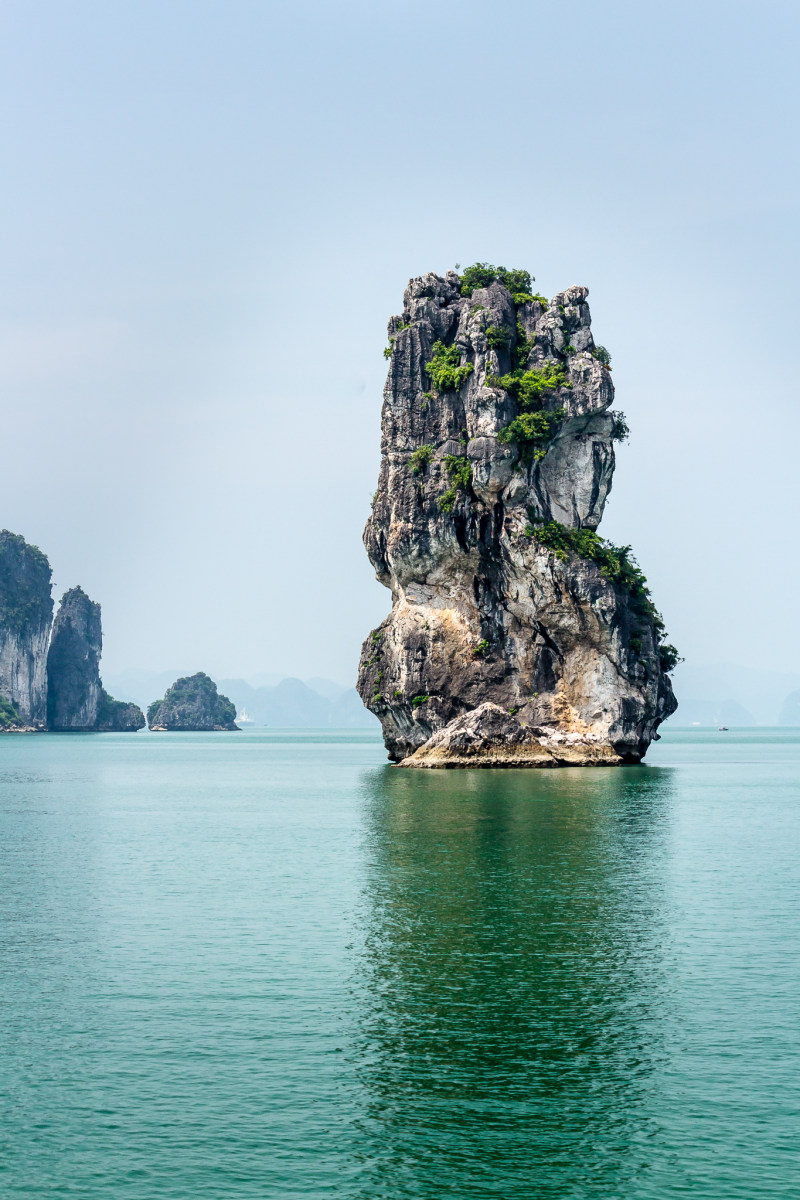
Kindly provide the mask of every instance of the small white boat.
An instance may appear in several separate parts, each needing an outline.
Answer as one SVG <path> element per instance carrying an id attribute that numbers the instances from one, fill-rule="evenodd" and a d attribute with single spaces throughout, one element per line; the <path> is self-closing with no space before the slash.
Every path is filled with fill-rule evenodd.
<path id="1" fill-rule="evenodd" d="M 718 726 L 718 731 L 729 731 L 729 727 L 725 726 L 720 726 L 719 728 Z"/>
<path id="2" fill-rule="evenodd" d="M 254 721 L 249 715 L 245 707 L 236 715 L 235 722 L 238 725 L 253 725 Z"/>

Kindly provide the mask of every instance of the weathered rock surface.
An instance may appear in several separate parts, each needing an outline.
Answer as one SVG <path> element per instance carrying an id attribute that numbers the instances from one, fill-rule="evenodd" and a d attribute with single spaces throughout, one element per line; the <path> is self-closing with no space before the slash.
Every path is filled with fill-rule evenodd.
<path id="1" fill-rule="evenodd" d="M 144 715 L 136 705 L 115 701 L 103 688 L 99 670 L 102 651 L 101 607 L 78 586 L 67 591 L 62 598 L 53 626 L 47 662 L 47 724 L 51 731 L 106 731 L 131 732 L 145 727 Z"/>
<path id="2" fill-rule="evenodd" d="M 491 702 L 486 703 L 453 720 L 399 764 L 405 767 L 455 768 L 460 767 L 532 766 L 543 767 L 567 765 L 619 765 L 623 760 L 601 737 L 578 733 L 564 732 L 550 728 L 525 726 L 506 710 Z"/>
<path id="3" fill-rule="evenodd" d="M 45 728 L 47 715 L 47 656 L 53 605 L 51 594 L 51 569 L 46 556 L 35 546 L 29 544 L 20 536 L 3 529 L 0 533 L 0 695 L 17 715 L 17 721 L 10 716 L 5 727 Z"/>
<path id="4" fill-rule="evenodd" d="M 239 729 L 235 723 L 236 709 L 228 698 L 218 693 L 216 685 L 206 673 L 200 672 L 192 676 L 179 678 L 168 690 L 162 700 L 155 702 L 148 707 L 147 719 L 150 729 L 154 731 L 231 731 Z"/>
<path id="5" fill-rule="evenodd" d="M 586 287 L 571 287 L 548 302 L 514 297 L 500 281 L 462 297 L 460 277 L 450 272 L 411 280 L 405 292 L 403 314 L 390 319 L 391 366 L 383 399 L 380 480 L 363 539 L 379 580 L 392 590 L 393 611 L 362 647 L 358 687 L 365 704 L 380 718 L 390 758 L 411 765 L 544 765 L 638 761 L 676 704 L 664 666 L 663 627 L 647 594 L 628 572 L 609 573 L 598 561 L 552 538 L 597 529 L 612 482 L 617 418 L 610 411 L 614 395 L 611 374 L 592 338 Z M 465 370 L 454 386 L 436 389 L 426 368 L 440 340 Z M 547 435 L 526 443 L 499 436 L 523 412 L 543 413 L 550 423 Z M 516 369 L 537 384 L 553 378 L 536 403 L 524 405 L 518 390 L 499 383 Z"/>

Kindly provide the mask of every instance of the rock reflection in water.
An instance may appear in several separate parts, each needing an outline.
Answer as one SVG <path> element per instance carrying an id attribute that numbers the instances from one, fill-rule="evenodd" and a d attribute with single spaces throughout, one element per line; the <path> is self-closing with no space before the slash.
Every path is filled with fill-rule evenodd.
<path id="1" fill-rule="evenodd" d="M 365 1167 L 364 1197 L 447 1196 L 562 1197 L 574 1194 L 615 1195 L 641 1163 L 640 1148 L 653 1131 L 644 1112 L 649 1081 L 662 1053 L 659 1032 L 669 990 L 663 917 L 663 863 L 670 770 L 631 768 L 611 771 L 567 770 L 556 772 L 372 772 L 365 780 L 372 854 L 365 894 L 366 942 L 355 986 L 362 1012 L 353 1052 L 364 1093 L 363 1135 L 372 1149 Z"/>

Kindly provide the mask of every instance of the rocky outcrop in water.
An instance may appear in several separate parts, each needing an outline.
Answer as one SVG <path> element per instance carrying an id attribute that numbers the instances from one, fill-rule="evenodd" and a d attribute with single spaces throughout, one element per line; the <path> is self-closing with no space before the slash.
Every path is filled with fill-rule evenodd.
<path id="1" fill-rule="evenodd" d="M 133 732 L 144 727 L 144 716 L 138 706 L 116 701 L 103 689 L 99 668 L 102 651 L 101 608 L 78 586 L 64 593 L 53 626 L 47 662 L 48 695 L 47 700 L 47 727 L 54 731 L 104 731 Z"/>
<path id="2" fill-rule="evenodd" d="M 47 714 L 47 682 L 46 667 L 53 606 L 51 595 L 51 570 L 47 558 L 38 547 L 29 544 L 19 535 L 3 530 L 0 534 L 0 697 L 5 703 L 2 727 L 46 728 Z"/>
<path id="3" fill-rule="evenodd" d="M 20 730 L 41 731 L 135 731 L 144 727 L 144 715 L 136 705 L 116 701 L 103 689 L 99 671 L 102 642 L 100 606 L 90 600 L 79 586 L 64 594 L 56 619 L 52 623 L 51 571 L 47 556 L 20 536 L 3 529 L 0 533 L 0 732 Z"/>
<path id="4" fill-rule="evenodd" d="M 581 732 L 562 731 L 558 728 L 529 726 L 493 702 L 487 702 L 454 720 L 432 736 L 413 754 L 402 761 L 400 765 L 429 768 L 518 766 L 619 765 L 620 757 L 604 738 Z"/>
<path id="5" fill-rule="evenodd" d="M 156 731 L 234 731 L 239 728 L 235 723 L 236 709 L 228 698 L 218 693 L 216 685 L 207 674 L 200 672 L 192 676 L 179 678 L 168 690 L 162 700 L 155 702 L 148 707 L 147 718 L 150 729 Z"/>
<path id="6" fill-rule="evenodd" d="M 103 689 L 101 695 L 96 727 L 97 732 L 136 732 L 144 728 L 146 723 L 143 711 L 135 703 L 116 700 Z"/>
<path id="7" fill-rule="evenodd" d="M 47 662 L 48 691 L 47 714 L 48 727 L 52 730 L 91 730 L 96 727 L 102 689 L 99 667 L 102 648 L 101 613 L 100 605 L 92 601 L 79 586 L 67 591 L 62 598 L 53 626 Z"/>
<path id="8" fill-rule="evenodd" d="M 614 442 L 627 433 L 623 415 L 611 411 L 614 393 L 607 352 L 592 339 L 586 287 L 571 287 L 548 301 L 532 293 L 530 275 L 477 264 L 462 276 L 429 274 L 408 283 L 402 313 L 389 321 L 390 370 L 383 400 L 380 479 L 363 539 L 379 580 L 392 590 L 392 613 L 368 638 L 362 651 L 358 688 L 365 703 L 380 719 L 391 759 L 418 766 L 607 764 L 641 760 L 663 719 L 677 707 L 667 673 L 677 656 L 663 641 L 664 627 L 629 548 L 611 546 L 596 534 L 614 472 Z"/>

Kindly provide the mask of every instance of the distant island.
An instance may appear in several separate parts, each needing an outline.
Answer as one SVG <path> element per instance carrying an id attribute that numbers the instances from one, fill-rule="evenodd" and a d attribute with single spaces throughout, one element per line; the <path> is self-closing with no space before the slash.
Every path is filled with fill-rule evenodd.
<path id="1" fill-rule="evenodd" d="M 112 681 L 118 700 L 104 687 L 100 672 L 103 638 L 100 606 L 78 586 L 66 591 L 53 620 L 52 570 L 46 554 L 18 534 L 5 530 L 0 531 L 0 733 L 45 732 L 135 732 L 146 728 L 144 708 L 150 712 L 153 731 L 169 729 L 235 730 L 237 707 L 248 712 L 245 722 L 253 726 L 319 728 L 374 728 L 374 718 L 364 710 L 355 689 L 324 679 L 275 678 L 274 685 L 236 679 L 214 680 L 202 672 L 190 677 L 134 669 Z M 161 690 L 161 700 L 151 700 Z"/>
<path id="2" fill-rule="evenodd" d="M 393 592 L 392 614 L 366 639 L 361 655 L 358 689 L 366 706 L 380 719 L 390 758 L 408 767 L 604 765 L 641 761 L 659 726 L 677 707 L 668 674 L 679 661 L 630 547 L 614 546 L 596 533 L 611 486 L 615 462 L 614 445 L 629 433 L 624 414 L 615 410 L 609 353 L 592 338 L 586 287 L 571 287 L 548 300 L 534 291 L 530 273 L 479 263 L 461 273 L 429 274 L 409 280 L 401 313 L 389 320 L 380 474 L 364 541 L 378 579 Z"/>
<path id="3" fill-rule="evenodd" d="M 179 678 L 167 691 L 163 699 L 150 704 L 147 711 L 147 724 L 152 731 L 237 731 L 235 706 L 227 697 L 218 693 L 217 686 L 207 674 L 199 672 L 191 676 Z"/>
<path id="4" fill-rule="evenodd" d="M 78 587 L 65 592 L 54 622 L 50 563 L 44 553 L 19 535 L 4 529 L 0 533 L 0 731 L 107 732 L 135 732 L 145 726 L 144 713 L 134 704 L 116 701 L 103 687 L 99 667 L 102 650 L 101 608 Z"/>
<path id="5" fill-rule="evenodd" d="M 210 673 L 219 690 L 233 702 L 237 711 L 237 724 L 249 728 L 329 728 L 363 730 L 374 730 L 379 727 L 378 721 L 364 706 L 355 688 L 329 679 L 313 677 L 304 680 L 296 677 L 286 677 L 262 672 L 245 679 Z M 159 671 L 142 669 L 129 669 L 109 676 L 110 687 L 117 697 L 136 703 L 146 712 L 154 696 L 163 695 L 176 678 L 189 674 L 184 670 Z"/>

